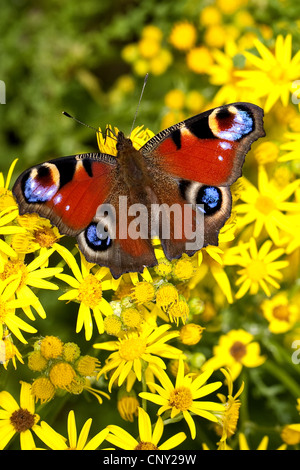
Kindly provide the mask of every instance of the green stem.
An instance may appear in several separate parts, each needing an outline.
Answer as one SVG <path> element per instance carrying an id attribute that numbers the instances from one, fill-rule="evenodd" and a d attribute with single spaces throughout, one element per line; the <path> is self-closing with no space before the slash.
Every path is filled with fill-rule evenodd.
<path id="1" fill-rule="evenodd" d="M 283 368 L 284 367 L 279 367 L 276 363 L 270 360 L 267 360 L 263 365 L 264 369 L 265 369 L 287 387 L 290 392 L 296 399 L 300 397 L 300 388 L 297 382 L 288 375 Z"/>

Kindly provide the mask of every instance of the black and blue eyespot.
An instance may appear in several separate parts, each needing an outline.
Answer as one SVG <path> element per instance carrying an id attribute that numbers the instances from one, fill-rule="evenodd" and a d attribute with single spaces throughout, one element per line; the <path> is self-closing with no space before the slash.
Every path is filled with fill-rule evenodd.
<path id="1" fill-rule="evenodd" d="M 41 167 L 34 168 L 24 175 L 22 182 L 22 189 L 25 200 L 28 203 L 43 203 L 49 201 L 56 193 L 59 187 L 59 180 L 60 182 L 59 172 L 56 166 L 52 164 L 48 163 L 40 166 Z"/>
<path id="2" fill-rule="evenodd" d="M 199 210 L 205 214 L 203 215 L 212 215 L 218 211 L 221 207 L 222 203 L 222 194 L 221 190 L 217 187 L 211 186 L 207 186 L 203 185 L 198 191 L 196 199 L 196 204 Z"/>
<path id="3" fill-rule="evenodd" d="M 110 248 L 112 244 L 112 240 L 107 230 L 105 225 L 100 222 L 96 223 L 97 222 L 93 222 L 85 229 L 85 239 L 87 244 L 92 250 L 97 251 L 105 251 Z"/>

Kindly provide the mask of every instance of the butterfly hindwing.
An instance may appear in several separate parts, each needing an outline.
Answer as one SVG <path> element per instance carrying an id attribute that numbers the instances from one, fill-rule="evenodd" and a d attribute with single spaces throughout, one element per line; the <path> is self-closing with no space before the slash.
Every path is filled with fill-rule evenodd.
<path id="1" fill-rule="evenodd" d="M 127 202 L 130 198 L 127 187 L 120 181 L 117 187 L 102 206 L 88 226 L 77 236 L 78 246 L 88 261 L 96 263 L 101 266 L 109 267 L 112 275 L 116 278 L 127 272 L 142 272 L 146 266 L 153 266 L 157 263 L 150 237 L 139 237 L 134 234 L 139 232 L 139 228 L 135 224 L 135 218 L 124 213 L 129 208 L 120 206 L 120 195 Z M 145 222 L 147 225 L 147 233 L 149 229 L 150 231 L 148 218 Z"/>

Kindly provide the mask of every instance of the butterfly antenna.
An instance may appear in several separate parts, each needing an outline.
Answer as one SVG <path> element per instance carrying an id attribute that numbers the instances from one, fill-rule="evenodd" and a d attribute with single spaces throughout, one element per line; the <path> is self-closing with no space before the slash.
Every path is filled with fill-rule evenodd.
<path id="1" fill-rule="evenodd" d="M 148 72 L 145 76 L 143 85 L 140 96 L 136 110 L 133 121 L 130 133 L 130 136 L 133 130 L 137 115 L 144 91 L 149 75 L 149 73 Z"/>
<path id="2" fill-rule="evenodd" d="M 78 123 L 82 125 L 91 129 L 92 129 L 98 133 L 101 133 L 106 139 L 107 135 L 107 130 L 104 131 L 106 132 L 103 132 L 98 129 L 83 122 L 79 120 L 65 111 L 62 111 L 62 115 L 63 114 L 68 117 L 72 119 Z M 111 135 L 115 136 L 110 138 L 115 138 L 117 141 L 117 137 L 112 130 L 113 129 L 109 129 L 109 131 L 113 134 Z"/>

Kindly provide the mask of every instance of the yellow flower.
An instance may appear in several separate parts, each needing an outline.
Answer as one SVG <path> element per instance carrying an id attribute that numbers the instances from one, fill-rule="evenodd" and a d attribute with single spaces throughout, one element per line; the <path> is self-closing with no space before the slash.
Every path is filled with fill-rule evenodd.
<path id="1" fill-rule="evenodd" d="M 192 277 L 195 273 L 195 267 L 192 260 L 189 257 L 183 256 L 180 259 L 175 261 L 173 265 L 173 270 L 172 272 L 175 279 L 182 281 L 186 281 L 192 278 Z"/>
<path id="2" fill-rule="evenodd" d="M 172 271 L 172 264 L 168 259 L 164 258 L 160 258 L 159 260 L 158 258 L 158 263 L 155 267 L 154 265 L 154 270 L 157 275 L 163 278 L 169 277 Z"/>
<path id="3" fill-rule="evenodd" d="M 264 317 L 268 320 L 269 324 L 269 329 L 272 333 L 277 334 L 284 333 L 292 328 L 297 321 L 299 320 L 300 316 L 300 310 L 298 305 L 289 300 L 286 293 L 281 292 L 270 299 L 265 300 L 261 305 L 261 307 Z"/>
<path id="4" fill-rule="evenodd" d="M 106 131 L 103 133 L 100 128 L 97 134 L 97 139 L 98 145 L 100 152 L 105 153 L 116 156 L 117 155 L 116 142 L 116 136 L 119 132 L 118 128 L 114 127 L 113 133 L 109 131 L 112 129 L 111 126 L 107 126 Z M 143 125 L 137 127 L 132 130 L 130 137 L 132 141 L 134 147 L 138 150 L 151 138 L 154 136 L 154 133 L 147 128 L 145 130 Z"/>
<path id="5" fill-rule="evenodd" d="M 15 310 L 18 308 L 27 308 L 30 303 L 31 299 L 13 299 L 13 297 L 19 284 L 19 277 L 13 279 L 12 281 L 12 276 L 5 281 L 0 282 L 0 338 L 3 338 L 6 333 L 6 328 L 20 340 L 24 344 L 28 343 L 20 331 L 22 330 L 28 333 L 37 333 L 36 329 L 29 325 L 15 314 Z"/>
<path id="6" fill-rule="evenodd" d="M 0 449 L 3 450 L 17 432 L 20 436 L 21 450 L 34 450 L 36 446 L 33 439 L 32 431 L 36 432 L 38 427 L 39 416 L 35 413 L 34 398 L 31 392 L 31 386 L 29 383 L 21 382 L 20 405 L 17 402 L 9 392 L 5 391 L 0 392 L 0 406 L 2 409 L 0 412 L 0 418 L 1 422 L 0 427 Z"/>
<path id="7" fill-rule="evenodd" d="M 127 392 L 122 390 L 118 393 L 118 397 L 117 406 L 120 416 L 126 421 L 134 422 L 134 416 L 138 415 L 139 402 L 136 396 L 135 392 L 131 391 L 132 392 Z"/>
<path id="8" fill-rule="evenodd" d="M 74 369 L 71 364 L 64 362 L 56 362 L 51 368 L 49 372 L 49 378 L 52 384 L 57 388 L 68 390 L 70 390 L 72 383 L 75 379 L 76 373 Z"/>
<path id="9" fill-rule="evenodd" d="M 185 99 L 185 95 L 183 91 L 179 89 L 173 89 L 168 92 L 165 96 L 164 100 L 167 107 L 171 109 L 178 110 L 182 109 L 184 106 Z"/>
<path id="10" fill-rule="evenodd" d="M 233 381 L 231 375 L 229 371 L 225 369 L 220 369 L 226 378 L 228 389 L 228 395 L 227 397 L 222 394 L 218 394 L 219 398 L 224 405 L 225 411 L 219 415 L 219 423 L 216 425 L 218 434 L 220 432 L 221 438 L 218 444 L 218 449 L 222 450 L 226 450 L 226 440 L 232 436 L 236 431 L 238 421 L 239 417 L 239 411 L 241 404 L 240 400 L 238 398 L 243 391 L 244 387 L 244 382 L 241 386 L 235 395 L 233 397 Z"/>
<path id="11" fill-rule="evenodd" d="M 106 440 L 121 449 L 130 450 L 149 450 L 153 451 L 162 450 L 169 450 L 181 444 L 186 438 L 185 433 L 180 432 L 168 439 L 164 443 L 159 445 L 159 442 L 163 434 L 164 428 L 163 418 L 159 417 L 156 423 L 153 427 L 149 416 L 140 406 L 138 409 L 138 421 L 139 435 L 138 439 L 133 438 L 127 431 L 116 425 L 111 425 L 107 426 L 109 433 Z"/>
<path id="12" fill-rule="evenodd" d="M 40 351 L 43 357 L 48 360 L 50 359 L 54 359 L 62 355 L 63 347 L 63 343 L 58 337 L 54 336 L 45 336 L 40 342 Z"/>
<path id="13" fill-rule="evenodd" d="M 32 320 L 35 320 L 30 307 L 31 305 L 42 318 L 46 318 L 46 313 L 39 299 L 35 294 L 32 289 L 33 288 L 52 290 L 57 290 L 58 288 L 56 284 L 44 279 L 44 278 L 53 276 L 63 271 L 63 269 L 58 267 L 54 268 L 46 268 L 43 266 L 55 249 L 52 248 L 32 260 L 28 265 L 20 258 L 9 260 L 8 258 L 4 265 L 3 270 L 0 274 L 0 280 L 6 280 L 13 276 L 18 276 L 19 284 L 15 292 L 17 299 L 27 301 L 27 306 L 22 307 L 25 314 Z"/>
<path id="14" fill-rule="evenodd" d="M 284 252 L 283 248 L 278 248 L 270 252 L 273 243 L 269 240 L 265 241 L 258 251 L 255 239 L 251 238 L 249 243 L 242 243 L 235 247 L 228 250 L 226 254 L 226 264 L 232 264 L 239 265 L 243 268 L 237 272 L 240 276 L 236 283 L 239 286 L 241 286 L 235 296 L 238 299 L 244 296 L 249 291 L 250 295 L 255 295 L 261 287 L 269 298 L 271 294 L 268 284 L 277 289 L 281 288 L 276 279 L 282 279 L 283 276 L 280 270 L 288 266 L 290 262 L 283 260 L 277 260 Z"/>
<path id="15" fill-rule="evenodd" d="M 68 274 L 57 274 L 56 277 L 62 280 L 71 286 L 71 289 L 59 297 L 59 300 L 73 301 L 80 302 L 77 320 L 76 331 L 77 333 L 81 331 L 84 326 L 86 340 L 90 340 L 93 332 L 93 325 L 91 311 L 92 311 L 98 330 L 100 334 L 104 332 L 103 318 L 101 314 L 108 315 L 113 313 L 111 306 L 103 296 L 103 291 L 111 289 L 111 280 L 102 280 L 109 272 L 108 268 L 99 268 L 94 275 L 90 271 L 95 265 L 87 262 L 80 252 L 81 264 L 81 269 L 79 268 L 73 255 L 69 253 L 67 260 L 70 267 L 73 273 L 74 277 Z"/>
<path id="16" fill-rule="evenodd" d="M 108 358 L 106 364 L 100 371 L 99 376 L 115 369 L 109 380 L 109 391 L 117 378 L 120 387 L 132 370 L 135 374 L 137 380 L 142 381 L 142 370 L 144 363 L 148 364 L 151 370 L 152 367 L 162 369 L 167 368 L 161 357 L 168 358 L 177 358 L 183 354 L 180 350 L 167 344 L 168 341 L 178 336 L 179 332 L 175 331 L 168 332 L 170 325 L 162 325 L 156 328 L 144 323 L 142 331 L 130 333 L 117 341 L 113 341 L 93 344 L 95 348 L 103 350 L 114 351 Z"/>
<path id="17" fill-rule="evenodd" d="M 131 295 L 132 299 L 138 304 L 144 304 L 149 302 L 153 300 L 155 296 L 155 290 L 151 282 L 143 281 L 139 282 L 133 287 Z"/>
<path id="18" fill-rule="evenodd" d="M 159 52 L 161 46 L 160 41 L 156 41 L 158 40 L 151 38 L 153 37 L 142 37 L 138 43 L 138 49 L 141 56 L 147 59 L 150 59 L 156 56 Z"/>
<path id="19" fill-rule="evenodd" d="M 284 151 L 288 151 L 289 152 L 285 153 L 278 158 L 279 163 L 280 162 L 285 162 L 293 160 L 299 160 L 300 156 L 300 133 L 298 132 L 286 132 L 283 137 L 289 141 L 287 141 L 280 145 L 280 149 Z"/>
<path id="20" fill-rule="evenodd" d="M 178 301 L 172 305 L 170 307 L 168 310 L 168 314 L 171 322 L 174 322 L 178 326 L 180 319 L 184 325 L 189 315 L 189 307 L 187 302 L 184 297 L 180 294 Z"/>
<path id="21" fill-rule="evenodd" d="M 254 222 L 253 236 L 257 238 L 261 233 L 264 227 L 274 243 L 278 244 L 280 241 L 280 231 L 286 231 L 289 225 L 287 214 L 300 210 L 300 205 L 296 202 L 291 202 L 287 200 L 293 195 L 300 184 L 300 180 L 295 180 L 283 188 L 279 189 L 272 182 L 268 180 L 268 176 L 265 167 L 261 165 L 258 172 L 258 189 L 249 182 L 245 180 L 245 187 L 240 196 L 243 203 L 235 205 L 235 210 L 238 215 L 237 225 L 239 229 Z"/>
<path id="22" fill-rule="evenodd" d="M 35 350 L 28 355 L 28 365 L 29 369 L 35 371 L 39 372 L 45 370 L 48 364 L 48 363 L 47 359 L 43 357 L 43 356 L 39 350 Z"/>
<path id="23" fill-rule="evenodd" d="M 206 74 L 213 63 L 213 58 L 210 52 L 205 46 L 201 46 L 190 49 L 186 57 L 187 65 L 190 70 L 198 74 Z"/>
<path id="24" fill-rule="evenodd" d="M 54 397 L 56 390 L 50 379 L 47 378 L 42 376 L 34 380 L 32 384 L 32 388 L 31 392 L 36 402 L 40 400 L 41 404 L 45 403 L 49 401 Z"/>
<path id="25" fill-rule="evenodd" d="M 282 35 L 277 36 L 275 44 L 275 50 L 273 54 L 263 43 L 256 39 L 254 44 L 261 57 L 248 52 L 243 52 L 247 60 L 253 67 L 253 70 L 236 71 L 236 76 L 242 79 L 238 82 L 238 86 L 243 87 L 252 88 L 258 98 L 266 98 L 264 106 L 267 113 L 280 98 L 282 104 L 286 107 L 288 105 L 292 88 L 293 82 L 299 78 L 300 74 L 300 50 L 292 59 L 292 35 L 288 34 L 285 39 Z"/>
<path id="26" fill-rule="evenodd" d="M 122 310 L 121 319 L 125 329 L 135 329 L 139 328 L 142 324 L 143 320 L 143 317 L 140 311 L 133 307 L 129 307 Z"/>
<path id="27" fill-rule="evenodd" d="M 103 327 L 104 325 L 104 331 L 109 335 L 111 335 L 118 336 L 119 334 L 122 330 L 122 322 L 118 315 L 112 314 L 113 315 L 108 315 L 104 320 Z"/>
<path id="28" fill-rule="evenodd" d="M 239 449 L 242 450 L 250 450 L 249 444 L 248 443 L 246 439 L 246 437 L 244 433 L 240 433 L 239 436 Z M 269 438 L 268 436 L 264 436 L 261 440 L 259 444 L 256 449 L 257 450 L 267 450 L 269 442 Z M 280 446 L 279 447 L 277 450 L 285 450 L 287 446 L 284 444 Z"/>
<path id="29" fill-rule="evenodd" d="M 233 303 L 233 298 L 231 286 L 229 278 L 224 268 L 226 265 L 225 254 L 227 251 L 227 244 L 234 239 L 234 234 L 235 224 L 231 223 L 229 218 L 228 220 L 219 232 L 219 246 L 208 246 L 200 250 L 197 255 L 198 257 L 198 262 L 199 266 L 194 275 L 189 282 L 190 289 L 195 288 L 207 275 L 209 270 L 221 291 L 224 295 L 229 303 Z"/>
<path id="30" fill-rule="evenodd" d="M 215 370 L 225 366 L 229 369 L 233 381 L 238 377 L 243 367 L 257 367 L 265 362 L 265 357 L 261 356 L 259 343 L 253 340 L 254 338 L 252 334 L 242 329 L 228 331 L 229 333 L 221 336 L 217 345 L 213 349 L 213 357 L 207 360 L 202 367 L 204 371 L 212 368 Z"/>
<path id="31" fill-rule="evenodd" d="M 180 329 L 180 338 L 183 344 L 188 345 L 194 345 L 198 343 L 201 339 L 204 328 L 199 325 L 193 323 L 189 323 L 185 325 Z"/>
<path id="32" fill-rule="evenodd" d="M 15 210 L 16 209 L 18 209 L 14 198 L 11 191 L 9 189 L 10 184 L 13 172 L 15 167 L 18 160 L 19 159 L 15 159 L 10 166 L 10 167 L 7 174 L 6 181 L 2 172 L 0 172 L 0 211 L 2 211 L 8 208 L 13 206 Z"/>
<path id="33" fill-rule="evenodd" d="M 254 151 L 254 155 L 257 161 L 260 165 L 264 165 L 268 163 L 276 162 L 278 158 L 279 150 L 278 146 L 273 142 L 269 141 L 264 141 L 257 146 Z"/>
<path id="34" fill-rule="evenodd" d="M 1 269 L 3 269 L 3 259 L 5 259 L 5 256 L 8 256 L 14 259 L 18 256 L 16 252 L 6 240 L 5 242 L 5 237 L 10 237 L 16 234 L 20 235 L 25 233 L 25 229 L 15 224 L 18 214 L 18 210 L 14 206 L 10 206 L 3 209 L 0 213 L 0 253 L 4 257 L 0 256 L 1 265 Z M 7 225 L 11 223 L 12 221 L 14 225 Z"/>
<path id="35" fill-rule="evenodd" d="M 24 362 L 22 358 L 22 356 L 17 348 L 14 344 L 12 339 L 11 336 L 8 331 L 4 331 L 4 334 L 2 339 L 0 339 L 0 364 L 3 364 L 3 366 L 6 370 L 8 365 L 10 360 L 11 360 L 15 369 L 16 369 L 16 359 L 17 359 L 23 364 Z"/>
<path id="36" fill-rule="evenodd" d="M 78 373 L 83 376 L 87 377 L 91 377 L 95 376 L 100 367 L 100 363 L 98 359 L 92 356 L 88 355 L 83 355 L 85 356 L 80 356 L 78 360 L 76 361 L 75 368 Z"/>
<path id="37" fill-rule="evenodd" d="M 149 71 L 154 75 L 160 75 L 164 73 L 170 65 L 172 63 L 173 59 L 172 54 L 167 49 L 161 48 L 159 53 L 153 58 L 150 60 L 147 66 L 148 68 L 147 72 Z M 145 72 L 140 75 L 145 76 Z"/>
<path id="38" fill-rule="evenodd" d="M 281 437 L 284 442 L 289 445 L 296 445 L 300 443 L 300 424 L 292 424 L 284 426 L 281 432 Z"/>
<path id="39" fill-rule="evenodd" d="M 205 100 L 203 95 L 196 90 L 191 90 L 187 92 L 185 99 L 185 105 L 186 107 L 191 113 L 196 114 L 201 112 L 204 107 Z"/>
<path id="40" fill-rule="evenodd" d="M 179 296 L 177 288 L 172 284 L 170 283 L 164 283 L 157 289 L 156 296 L 156 305 L 164 311 L 166 311 L 177 302 L 178 302 Z"/>
<path id="41" fill-rule="evenodd" d="M 67 361 L 68 362 L 73 362 L 79 358 L 80 356 L 80 350 L 79 346 L 75 343 L 71 342 L 68 342 L 63 345 L 62 355 L 63 359 Z"/>
<path id="42" fill-rule="evenodd" d="M 177 23 L 173 26 L 169 39 L 170 43 L 178 50 L 186 51 L 192 48 L 195 44 L 197 37 L 197 32 L 195 26 L 187 21 L 184 21 Z"/>
<path id="43" fill-rule="evenodd" d="M 228 40 L 228 34 L 227 27 L 224 25 L 220 24 L 216 24 L 214 25 L 208 26 L 204 34 L 204 40 L 205 44 L 211 48 L 223 48 L 224 45 L 225 47 Z M 233 28 L 232 24 L 230 28 Z"/>
<path id="44" fill-rule="evenodd" d="M 242 7 L 247 4 L 247 0 L 216 0 L 216 5 L 222 13 L 229 15 L 233 14 L 236 11 Z"/>
<path id="45" fill-rule="evenodd" d="M 221 23 L 222 19 L 222 14 L 220 10 L 218 9 L 216 5 L 210 5 L 205 7 L 201 10 L 200 17 L 200 25 L 203 26 L 208 26 L 217 24 Z"/>
<path id="46" fill-rule="evenodd" d="M 95 450 L 102 444 L 108 433 L 108 429 L 104 429 L 96 434 L 92 439 L 88 441 L 88 436 L 92 423 L 92 419 L 90 418 L 86 421 L 78 437 L 77 436 L 77 429 L 76 425 L 75 414 L 73 410 L 71 410 L 68 415 L 68 440 L 58 433 L 44 421 L 37 427 L 36 432 L 38 436 L 50 449 L 57 450 Z"/>
<path id="47" fill-rule="evenodd" d="M 181 414 L 188 424 L 191 434 L 193 440 L 196 436 L 196 428 L 192 416 L 194 414 L 214 422 L 218 422 L 214 412 L 223 412 L 225 407 L 221 404 L 208 401 L 202 401 L 198 400 L 220 388 L 222 382 L 216 382 L 204 385 L 212 374 L 213 370 L 208 370 L 194 378 L 194 374 L 190 374 L 184 375 L 184 361 L 180 357 L 175 387 L 166 373 L 162 370 L 158 375 L 161 385 L 151 383 L 151 385 L 157 392 L 156 394 L 147 392 L 143 392 L 139 394 L 140 397 L 148 400 L 160 406 L 157 414 L 160 415 L 167 410 L 171 410 L 171 420 Z"/>
<path id="48" fill-rule="evenodd" d="M 141 36 L 144 38 L 149 38 L 153 40 L 160 41 L 161 41 L 163 36 L 163 31 L 162 33 L 161 29 L 154 25 L 150 24 L 151 25 L 148 25 L 143 28 Z"/>
<path id="49" fill-rule="evenodd" d="M 17 253 L 24 254 L 34 252 L 39 250 L 39 254 L 42 254 L 53 247 L 55 249 L 60 253 L 65 249 L 56 242 L 62 237 L 57 228 L 51 225 L 50 221 L 41 217 L 34 213 L 32 214 L 25 214 L 18 217 L 17 221 L 20 226 L 26 229 L 26 233 L 18 233 L 12 236 L 11 241 L 11 246 Z M 45 266 L 48 261 L 46 259 Z"/>

